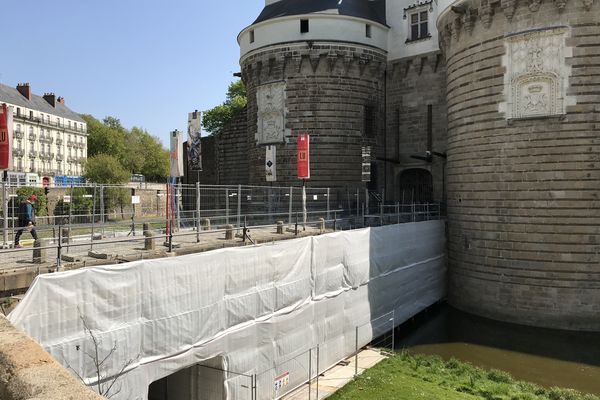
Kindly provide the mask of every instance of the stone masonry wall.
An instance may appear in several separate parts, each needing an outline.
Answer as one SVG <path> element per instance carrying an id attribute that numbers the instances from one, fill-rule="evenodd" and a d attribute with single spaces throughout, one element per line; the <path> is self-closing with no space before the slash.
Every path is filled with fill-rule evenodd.
<path id="1" fill-rule="evenodd" d="M 379 49 L 365 47 L 322 42 L 307 42 L 267 48 L 251 54 L 241 61 L 243 77 L 248 95 L 249 178 L 252 184 L 265 184 L 265 147 L 256 143 L 255 138 L 257 130 L 257 91 L 259 86 L 274 82 L 284 82 L 286 86 L 286 127 L 289 133 L 285 143 L 277 144 L 277 181 L 274 185 L 299 185 L 296 170 L 296 138 L 301 131 L 311 133 L 311 186 L 328 187 L 365 187 L 362 181 L 362 145 L 372 145 L 373 159 L 381 153 L 384 130 L 384 89 L 385 53 Z M 373 107 L 372 137 L 365 137 L 365 107 Z"/>
<path id="2" fill-rule="evenodd" d="M 600 331 L 600 138 L 600 2 L 590 0 L 556 1 L 552 2 L 504 0 L 500 2 L 463 2 L 438 21 L 447 59 L 448 139 L 448 193 L 450 302 L 459 308 L 489 317 L 519 323 L 557 328 Z M 566 52 L 566 68 L 570 68 L 567 91 L 563 95 L 577 101 L 566 105 L 566 114 L 507 120 L 499 105 L 507 102 L 505 74 L 506 42 L 511 34 L 549 27 L 566 27 L 568 31 L 565 46 L 572 48 L 572 56 Z M 524 110 L 531 112 L 544 106 L 551 99 L 539 96 L 544 86 L 540 85 L 530 87 Z M 540 59 L 539 53 L 547 50 L 548 46 L 522 54 L 532 75 L 554 60 Z"/>
<path id="3" fill-rule="evenodd" d="M 402 202 L 402 196 L 400 192 L 400 175 L 404 170 L 414 168 L 424 169 L 432 173 L 434 184 L 434 202 L 444 202 L 444 159 L 434 155 L 431 163 L 411 158 L 411 154 L 424 156 L 427 149 L 428 135 L 428 105 L 432 106 L 432 150 L 441 153 L 446 152 L 446 80 L 445 59 L 439 51 L 414 57 L 396 60 L 388 63 L 387 80 L 387 149 L 386 158 L 390 160 L 389 167 L 386 199 L 396 202 Z M 409 198 L 404 198 L 405 203 L 411 202 Z"/>
<path id="4" fill-rule="evenodd" d="M 100 400 L 105 398 L 92 392 L 76 377 L 65 369 L 37 344 L 23 333 L 14 327 L 10 323 L 4 316 L 0 314 L 0 400 L 22 400 L 26 399 L 47 400 Z"/>

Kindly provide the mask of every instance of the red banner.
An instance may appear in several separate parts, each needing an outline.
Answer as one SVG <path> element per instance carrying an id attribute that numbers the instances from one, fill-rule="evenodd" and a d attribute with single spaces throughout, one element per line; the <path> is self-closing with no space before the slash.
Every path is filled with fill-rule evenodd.
<path id="1" fill-rule="evenodd" d="M 10 141 L 12 136 L 10 130 L 12 127 L 12 119 L 9 113 L 10 111 L 7 105 L 3 103 L 0 113 L 0 170 L 6 170 L 10 169 L 11 160 L 10 147 Z"/>
<path id="2" fill-rule="evenodd" d="M 309 151 L 310 135 L 306 133 L 303 133 L 298 136 L 297 141 L 297 170 L 299 179 L 310 179 L 310 153 Z"/>

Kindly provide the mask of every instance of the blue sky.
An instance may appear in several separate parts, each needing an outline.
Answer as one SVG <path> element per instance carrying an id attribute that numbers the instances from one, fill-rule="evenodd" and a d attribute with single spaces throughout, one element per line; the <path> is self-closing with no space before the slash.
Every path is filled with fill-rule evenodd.
<path id="1" fill-rule="evenodd" d="M 175 129 L 187 131 L 187 113 L 195 109 L 206 110 L 224 101 L 227 85 L 235 79 L 232 74 L 239 71 L 239 49 L 236 39 L 239 32 L 256 18 L 264 6 L 264 0 L 229 0 L 221 1 L 199 0 L 20 0 L 16 1 L 2 1 L 2 41 L 0 69 L 0 82 L 11 87 L 21 82 L 30 82 L 33 92 L 39 95 L 49 91 L 65 97 L 67 105 L 76 112 L 91 114 L 100 119 L 108 115 L 119 118 L 125 127 L 141 126 L 160 138 L 166 145 L 169 132 Z"/>

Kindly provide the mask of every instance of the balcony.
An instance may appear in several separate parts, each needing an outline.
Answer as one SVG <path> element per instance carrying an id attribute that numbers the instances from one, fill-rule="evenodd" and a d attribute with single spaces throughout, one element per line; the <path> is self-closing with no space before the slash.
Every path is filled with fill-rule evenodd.
<path id="1" fill-rule="evenodd" d="M 25 151 L 21 148 L 22 149 L 16 148 L 14 149 L 13 150 L 13 155 L 16 157 L 23 157 L 25 153 Z"/>
<path id="2" fill-rule="evenodd" d="M 17 139 L 23 139 L 24 137 L 24 132 L 20 131 L 15 131 L 14 134 L 14 138 Z"/>
<path id="3" fill-rule="evenodd" d="M 29 137 L 29 140 L 36 140 L 37 137 L 36 134 L 32 133 L 30 133 L 28 137 Z"/>
<path id="4" fill-rule="evenodd" d="M 45 152 L 40 152 L 39 155 L 40 159 L 47 160 L 53 160 L 54 158 L 54 154 Z"/>
<path id="5" fill-rule="evenodd" d="M 82 165 L 85 164 L 86 160 L 86 158 L 84 157 L 79 157 L 78 159 L 78 163 Z"/>
<path id="6" fill-rule="evenodd" d="M 59 139 L 56 140 L 56 144 L 57 146 L 61 146 L 63 144 L 63 140 L 59 138 Z"/>
<path id="7" fill-rule="evenodd" d="M 31 158 L 37 158 L 38 153 L 36 152 L 38 151 L 29 151 L 28 155 L 30 159 Z"/>
<path id="8" fill-rule="evenodd" d="M 53 137 L 49 136 L 40 136 L 39 141 L 43 143 L 45 143 L 52 144 L 54 141 Z"/>
<path id="9" fill-rule="evenodd" d="M 63 161 L 64 157 L 63 154 L 60 153 L 56 155 L 56 160 L 59 161 Z"/>
<path id="10" fill-rule="evenodd" d="M 72 147 L 74 144 L 74 142 L 70 140 L 67 141 L 67 146 L 70 147 Z"/>

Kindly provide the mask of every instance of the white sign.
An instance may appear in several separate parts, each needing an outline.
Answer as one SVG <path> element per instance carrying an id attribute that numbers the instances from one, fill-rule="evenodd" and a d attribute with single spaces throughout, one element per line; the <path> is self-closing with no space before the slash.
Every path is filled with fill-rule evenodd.
<path id="1" fill-rule="evenodd" d="M 265 165 L 266 181 L 269 182 L 274 182 L 277 180 L 276 171 L 276 146 L 272 145 L 266 147 Z"/>
<path id="2" fill-rule="evenodd" d="M 183 144 L 182 135 L 178 130 L 171 132 L 170 141 L 170 177 L 180 177 L 184 175 L 183 154 Z"/>
<path id="3" fill-rule="evenodd" d="M 131 204 L 140 204 L 140 196 L 131 196 Z"/>
<path id="4" fill-rule="evenodd" d="M 63 198 L 63 202 L 66 203 L 71 203 L 71 196 L 69 195 L 64 195 Z"/>

